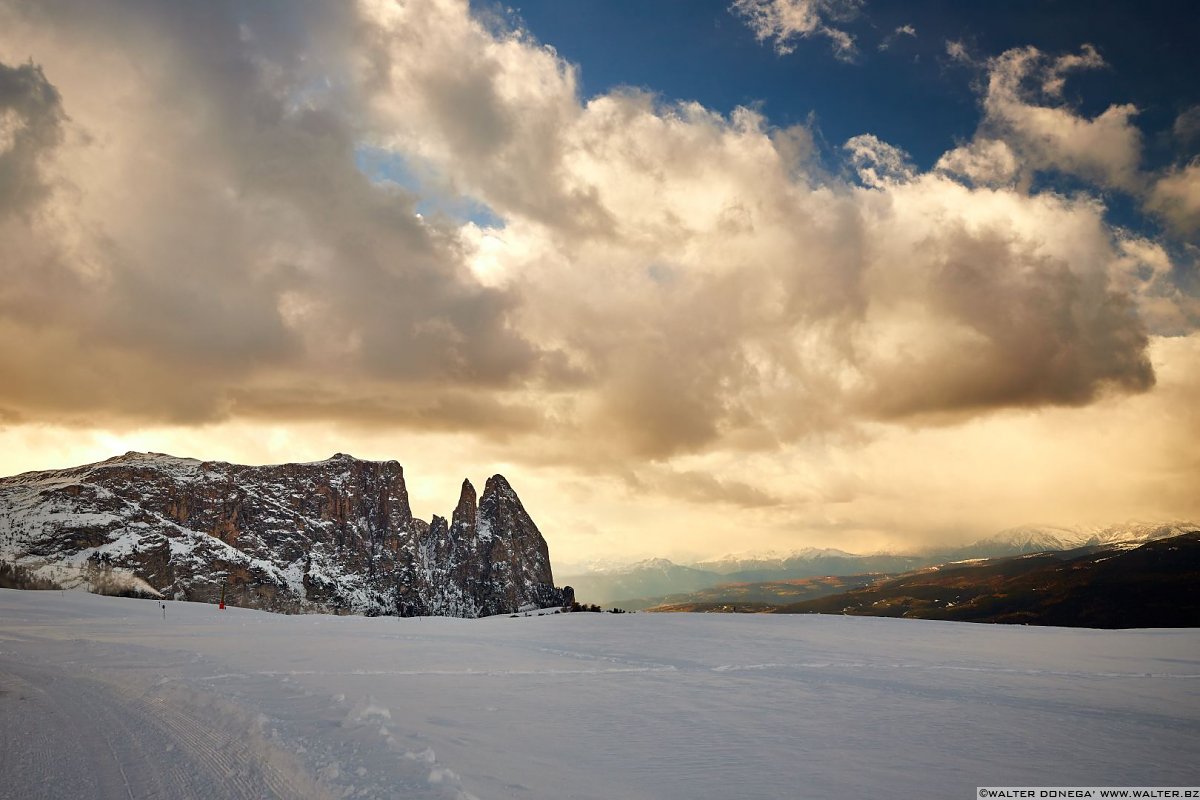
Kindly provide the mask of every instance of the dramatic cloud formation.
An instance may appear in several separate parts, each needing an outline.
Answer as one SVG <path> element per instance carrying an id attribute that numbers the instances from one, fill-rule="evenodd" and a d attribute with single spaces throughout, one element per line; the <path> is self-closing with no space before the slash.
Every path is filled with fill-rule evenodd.
<path id="1" fill-rule="evenodd" d="M 473 16 L 465 0 L 247 5 L 234 2 L 0 2 L 0 421 L 12 425 L 10 443 L 39 440 L 21 424 L 132 432 L 144 427 L 185 448 L 215 438 L 196 425 L 246 439 L 246 459 L 324 457 L 318 446 L 425 463 L 432 474 L 489 473 L 505 462 L 539 475 L 529 479 L 548 519 L 574 531 L 611 504 L 612 549 L 632 548 L 645 526 L 663 525 L 663 542 L 691 525 L 718 536 L 712 503 L 753 515 L 763 538 L 848 531 L 870 545 L 896 526 L 879 489 L 945 445 L 940 432 L 967 429 L 1006 437 L 1030 413 L 1125 419 L 1122 401 L 1177 413 L 1195 351 L 1154 337 L 1195 337 L 1200 311 L 1180 280 L 1180 249 L 1109 225 L 1097 194 L 1034 189 L 1033 174 L 1049 170 L 1136 195 L 1177 232 L 1195 232 L 1200 216 L 1194 162 L 1153 176 L 1143 171 L 1136 108 L 1120 104 L 1088 119 L 1062 99 L 1069 76 L 1104 64 L 1095 48 L 1055 57 L 1024 47 L 985 63 L 978 132 L 923 171 L 902 148 L 865 131 L 824 159 L 809 126 L 776 127 L 758 110 L 723 112 L 625 87 L 582 98 L 576 68 L 524 31 Z M 832 26 L 861 3 L 737 0 L 732 9 L 781 53 L 805 36 L 847 37 Z M 1198 476 L 1200 468 L 1175 461 L 1171 487 Z M 982 469 L 984 444 L 961 458 Z M 1173 378 L 1167 390 L 1155 388 L 1157 368 Z M 935 524 L 918 514 L 902 532 Z M 416 454 L 377 452 L 385 443 Z"/>

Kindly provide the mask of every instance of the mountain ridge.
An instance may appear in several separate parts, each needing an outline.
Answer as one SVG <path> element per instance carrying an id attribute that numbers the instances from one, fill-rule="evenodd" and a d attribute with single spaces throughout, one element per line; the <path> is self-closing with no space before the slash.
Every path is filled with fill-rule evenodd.
<path id="1" fill-rule="evenodd" d="M 680 564 L 663 558 L 646 559 L 627 565 L 606 564 L 604 570 L 563 576 L 582 600 L 634 609 L 647 608 L 691 592 L 704 592 L 722 586 L 792 581 L 831 576 L 847 577 L 868 574 L 895 575 L 926 567 L 980 559 L 1001 558 L 1039 552 L 1060 552 L 1082 547 L 1142 543 L 1200 530 L 1200 525 L 1182 521 L 1154 523 L 1136 522 L 1081 528 L 1029 525 L 1012 527 L 964 545 L 931 547 L 915 553 L 888 553 L 856 554 L 832 548 L 806 547 L 786 553 L 732 553 L 716 558 Z"/>
<path id="2" fill-rule="evenodd" d="M 1105 628 L 1197 627 L 1200 623 L 1200 605 L 1193 590 L 1200 575 L 1200 529 L 1173 536 L 1152 538 L 1142 541 L 1087 545 L 1069 550 L 1032 553 L 967 564 L 949 564 L 880 581 L 870 585 L 774 608 L 773 613 L 827 613 L 975 622 Z"/>
<path id="3" fill-rule="evenodd" d="M 402 465 L 393 460 L 368 462 L 340 452 L 322 461 L 256 466 L 132 451 L 97 463 L 0 478 L 0 557 L 41 577 L 87 582 L 95 571 L 127 577 L 131 589 L 146 589 L 175 598 L 211 602 L 226 593 L 231 603 L 280 611 L 326 611 L 409 616 L 432 614 L 473 617 L 512 612 L 524 607 L 564 605 L 570 597 L 554 586 L 547 544 L 505 477 L 493 474 L 478 501 L 469 481 L 465 481 L 452 526 L 430 524 L 412 516 Z"/>

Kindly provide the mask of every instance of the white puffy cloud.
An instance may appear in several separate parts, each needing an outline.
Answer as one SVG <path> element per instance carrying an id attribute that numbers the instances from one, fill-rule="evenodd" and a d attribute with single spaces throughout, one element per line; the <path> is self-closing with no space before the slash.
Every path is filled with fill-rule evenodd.
<path id="1" fill-rule="evenodd" d="M 915 172 L 908 154 L 898 148 L 883 141 L 871 134 L 864 134 L 853 137 L 844 144 L 843 148 L 849 155 L 851 165 L 856 169 L 859 179 L 864 185 L 874 188 L 884 188 L 890 184 L 905 182 L 912 179 Z"/>
<path id="2" fill-rule="evenodd" d="M 851 18 L 856 15 L 863 4 L 863 0 L 735 0 L 729 8 L 742 17 L 760 42 L 772 41 L 777 54 L 786 55 L 795 49 L 795 40 L 816 35 L 827 37 L 831 41 L 835 56 L 842 60 L 852 61 L 857 53 L 853 36 L 829 23 Z"/>
<path id="3" fill-rule="evenodd" d="M 1139 110 L 1131 104 L 1115 104 L 1089 120 L 1061 101 L 1064 84 L 1069 74 L 1076 70 L 1101 68 L 1106 64 L 1094 48 L 1086 44 L 1079 53 L 1052 58 L 1033 47 L 1012 49 L 989 61 L 986 91 L 983 101 L 985 117 L 980 126 L 981 136 L 990 139 L 1002 139 L 1015 152 L 1022 167 L 1029 170 L 1052 170 L 1073 174 L 1099 185 L 1133 191 L 1140 187 L 1141 134 L 1133 121 Z"/>
<path id="4" fill-rule="evenodd" d="M 970 142 L 945 153 L 940 157 L 935 166 L 937 170 L 964 178 L 977 186 L 1001 186 L 1010 184 L 1019 173 L 1020 164 L 1012 150 L 1003 140 L 982 138 L 976 138 Z"/>
<path id="5" fill-rule="evenodd" d="M 1113 104 L 1092 119 L 1080 114 L 1063 100 L 1065 84 L 1072 73 L 1082 70 L 1104 69 L 1108 66 L 1094 46 L 1084 44 L 1079 52 L 1052 57 L 1033 47 L 1013 48 L 979 66 L 987 72 L 982 103 L 984 115 L 972 140 L 942 155 L 934 168 L 978 186 L 1029 186 L 1036 172 L 1069 174 L 1100 190 L 1118 190 L 1136 198 L 1148 212 L 1161 218 L 1176 235 L 1190 236 L 1200 224 L 1200 166 L 1198 161 L 1150 172 L 1141 169 L 1143 136 L 1135 121 L 1139 111 L 1133 104 Z M 1186 149 L 1194 137 L 1196 109 L 1185 109 L 1176 119 L 1170 132 L 1178 145 Z M 976 65 L 959 42 L 946 43 L 951 57 Z"/>

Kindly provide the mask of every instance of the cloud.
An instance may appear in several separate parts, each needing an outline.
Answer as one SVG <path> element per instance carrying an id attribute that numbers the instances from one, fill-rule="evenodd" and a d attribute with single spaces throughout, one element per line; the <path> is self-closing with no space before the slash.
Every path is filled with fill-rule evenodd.
<path id="1" fill-rule="evenodd" d="M 1183 289 L 1187 273 L 1195 273 L 1195 260 L 1190 266 L 1186 263 L 1176 263 L 1162 243 L 1127 232 L 1118 235 L 1119 258 L 1110 274 L 1113 288 L 1133 298 L 1138 308 L 1139 315 L 1154 334 L 1171 337 L 1186 336 L 1200 327 L 1200 297 Z"/>
<path id="2" fill-rule="evenodd" d="M 947 40 L 945 43 L 946 54 L 951 60 L 969 64 L 974 63 L 964 42 L 960 40 Z"/>
<path id="3" fill-rule="evenodd" d="M 668 471 L 642 478 L 651 484 L 656 491 L 693 503 L 702 504 L 722 504 L 742 508 L 763 508 L 780 504 L 780 499 L 759 488 L 737 480 L 722 480 L 706 472 L 695 470 Z"/>
<path id="4" fill-rule="evenodd" d="M 879 51 L 887 51 L 902 37 L 917 38 L 917 32 L 914 26 L 910 24 L 907 24 L 897 27 L 881 41 L 878 47 Z"/>
<path id="5" fill-rule="evenodd" d="M 752 108 L 725 112 L 628 89 L 581 97 L 575 67 L 525 32 L 479 21 L 464 0 L 270 4 L 53 0 L 33 6 L 0 3 L 0 163 L 0 459 L 8 470 L 73 464 L 134 448 L 255 462 L 322 458 L 338 450 L 404 462 L 425 515 L 442 510 L 464 475 L 520 474 L 520 491 L 559 555 L 706 555 L 729 550 L 731 512 L 748 547 L 840 546 L 855 550 L 975 536 L 1034 519 L 1068 524 L 1195 514 L 1199 302 L 1194 287 L 1195 251 L 1172 237 L 1195 231 L 1193 164 L 1145 174 L 1131 109 L 1087 117 L 1065 99 L 1077 70 L 1101 68 L 1095 49 L 1058 57 L 1025 48 L 976 64 L 983 75 L 980 129 L 924 170 L 900 145 L 866 131 L 823 160 L 807 126 L 780 129 Z M 1101 198 L 1114 188 L 1142 194 L 1173 231 L 1163 238 L 1110 225 Z M 829 34 L 855 5 L 815 4 L 815 24 L 763 37 L 775 47 Z M 1036 172 L 1074 175 L 1072 194 L 1041 188 Z M 367 162 L 403 164 L 421 179 L 407 183 Z M 452 200 L 429 212 L 428 187 Z M 489 212 L 458 219 L 454 206 Z"/>
<path id="6" fill-rule="evenodd" d="M 921 283 L 917 292 L 882 280 L 860 334 L 864 343 L 864 402 L 873 413 L 885 417 L 967 412 L 1004 406 L 1084 405 L 1108 389 L 1138 392 L 1151 388 L 1155 380 L 1146 350 L 1149 340 L 1128 294 L 1111 289 L 1108 270 L 1071 255 L 1063 246 L 1074 235 L 1085 241 L 1093 224 L 1086 210 L 1050 197 L 1021 202 L 1014 197 L 994 197 L 997 212 L 1006 205 L 1016 218 L 1040 212 L 1048 223 L 1067 227 L 1058 243 L 1038 242 L 1021 229 L 1028 218 L 1012 225 L 998 214 L 974 220 L 954 215 L 954 204 L 971 205 L 971 197 L 929 177 L 897 189 L 896 210 L 876 220 L 879 240 L 903 241 L 905 228 L 920 228 L 922 217 L 942 217 L 937 230 L 921 230 L 920 255 L 902 271 Z M 908 306 L 918 299 L 925 313 L 911 317 Z M 1034 222 L 1035 238 L 1045 235 Z"/>
<path id="7" fill-rule="evenodd" d="M 1095 48 L 1089 44 L 1084 44 L 1078 54 L 1067 54 L 1052 60 L 1044 69 L 1041 88 L 1044 95 L 1061 98 L 1068 73 L 1078 70 L 1099 69 L 1108 66 Z"/>
<path id="8" fill-rule="evenodd" d="M 849 154 L 851 164 L 856 170 L 860 180 L 864 185 L 874 188 L 884 188 L 890 184 L 901 183 L 911 180 L 915 172 L 908 154 L 870 134 L 854 136 L 843 145 L 843 149 Z"/>
<path id="9" fill-rule="evenodd" d="M 742 17 L 760 42 L 773 41 L 776 52 L 781 56 L 795 51 L 795 40 L 817 35 L 825 36 L 831 40 L 835 56 L 840 60 L 853 61 L 858 54 L 853 37 L 845 31 L 830 25 L 829 21 L 838 21 L 850 19 L 857 15 L 863 4 L 863 0 L 735 0 L 729 9 Z"/>
<path id="10" fill-rule="evenodd" d="M 1012 150 L 1003 140 L 980 138 L 976 138 L 969 143 L 947 152 L 940 157 L 935 166 L 937 170 L 963 178 L 978 186 L 991 186 L 996 187 L 1011 184 L 1020 171 L 1020 163 Z"/>
<path id="11" fill-rule="evenodd" d="M 1195 160 L 1185 166 L 1170 169 L 1152 184 L 1146 204 L 1147 208 L 1162 217 L 1175 230 L 1186 235 L 1200 230 L 1200 160 Z"/>
<path id="12" fill-rule="evenodd" d="M 577 94 L 575 70 L 549 48 L 540 46 L 517 31 L 496 34 L 470 15 L 465 4 L 457 2 L 429 2 L 404 5 L 363 2 L 363 21 L 371 46 L 362 79 L 372 82 L 367 97 L 367 135 L 382 148 L 399 151 L 441 171 L 450 185 L 471 196 L 484 195 L 507 210 L 561 229 L 595 233 L 609 228 L 614 221 L 586 189 L 563 180 L 562 161 L 568 143 L 564 137 L 582 111 Z"/>
<path id="13" fill-rule="evenodd" d="M 0 226 L 11 216 L 29 213 L 50 191 L 42 170 L 42 161 L 62 141 L 64 117 L 59 94 L 47 80 L 39 67 L 32 63 L 10 66 L 0 62 Z"/>
<path id="14" fill-rule="evenodd" d="M 1189 145 L 1200 139 L 1200 106 L 1193 106 L 1181 112 L 1175 120 L 1172 126 L 1172 133 L 1178 142 L 1185 146 Z"/>
<path id="15" fill-rule="evenodd" d="M 805 127 L 780 131 L 753 109 L 725 113 L 628 89 L 580 98 L 574 67 L 524 32 L 483 25 L 463 0 L 423 0 L 402 4 L 363 1 L 357 5 L 293 4 L 246 9 L 240 4 L 57 3 L 3 20 L 0 51 L 32 59 L 59 100 L 59 126 L 71 131 L 35 160 L 47 192 L 37 222 L 5 231 L 5 285 L 0 291 L 0 407 L 21 418 L 78 423 L 88 418 L 210 424 L 226 420 L 325 420 L 374 429 L 465 431 L 526 461 L 617 473 L 632 461 L 717 476 L 676 462 L 711 453 L 772 453 L 886 424 L 919 425 L 982 418 L 1007 408 L 1075 407 L 1153 386 L 1143 308 L 1179 299 L 1135 281 L 1140 269 L 1093 199 L 1028 192 L 1006 159 L 1099 170 L 1097 158 L 1027 127 L 1043 110 L 1091 135 L 1105 153 L 1110 130 L 1059 105 L 1033 106 L 1023 82 L 1036 78 L 1046 104 L 1058 77 L 1095 61 L 1086 49 L 1071 62 L 1018 51 L 991 64 L 997 87 L 985 102 L 988 131 L 923 173 L 901 149 L 868 132 L 845 143 L 857 182 L 821 169 Z M 496 223 L 417 215 L 415 194 L 359 169 L 363 149 L 412 164 L 445 191 L 492 210 Z M 777 45 L 816 32 L 859 4 L 757 5 Z M 730 498 L 755 499 L 724 477 L 715 477 Z"/>
<path id="16" fill-rule="evenodd" d="M 1017 156 L 1020 164 L 1027 170 L 1051 170 L 1075 175 L 1106 187 L 1135 191 L 1141 186 L 1140 167 L 1142 135 L 1132 121 L 1139 111 L 1133 104 L 1113 104 L 1095 118 L 1087 119 L 1061 101 L 1066 78 L 1074 71 L 1103 68 L 1105 63 L 1093 46 L 1084 45 L 1079 53 L 1050 58 L 1034 47 L 1010 49 L 987 63 L 988 76 L 983 104 L 985 115 L 979 131 L 987 138 L 1004 140 Z"/>
<path id="17" fill-rule="evenodd" d="M 366 95 L 346 81 L 358 35 L 356 14 L 316 4 L 246 10 L 235 4 L 152 4 L 134 9 L 119 3 L 53 3 L 29 12 L 7 10 L 0 49 L 35 61 L 0 68 L 0 95 L 7 133 L 0 193 L 7 207 L 39 201 L 39 217 L 21 225 L 6 223 L 0 312 L 7 328 L 2 359 L 10 377 L 0 402 L 32 414 L 150 416 L 183 421 L 220 419 L 234 412 L 255 385 L 295 392 L 294 413 L 325 414 L 330 403 L 305 400 L 316 375 L 350 397 L 374 382 L 425 385 L 433 393 L 502 386 L 555 368 L 552 354 L 543 353 L 508 324 L 518 299 L 474 280 L 455 229 L 417 218 L 413 197 L 397 187 L 373 183 L 354 163 Z"/>
<path id="18" fill-rule="evenodd" d="M 1093 118 L 1084 117 L 1062 99 L 1067 80 L 1074 72 L 1108 68 L 1096 48 L 1085 43 L 1078 52 L 1052 57 L 1033 47 L 1011 49 L 981 65 L 971 59 L 960 42 L 947 42 L 950 56 L 981 68 L 986 72 L 982 102 L 984 115 L 972 140 L 942 155 L 935 169 L 979 186 L 1030 186 L 1037 173 L 1066 174 L 1102 190 L 1118 190 L 1136 199 L 1146 212 L 1159 216 L 1173 233 L 1187 237 L 1200 225 L 1200 193 L 1196 188 L 1199 172 L 1195 161 L 1150 172 L 1141 169 L 1143 136 L 1134 121 L 1140 111 L 1133 104 L 1114 104 Z M 1196 109 L 1186 109 L 1177 116 L 1170 133 L 1180 147 L 1187 148 L 1198 129 Z"/>

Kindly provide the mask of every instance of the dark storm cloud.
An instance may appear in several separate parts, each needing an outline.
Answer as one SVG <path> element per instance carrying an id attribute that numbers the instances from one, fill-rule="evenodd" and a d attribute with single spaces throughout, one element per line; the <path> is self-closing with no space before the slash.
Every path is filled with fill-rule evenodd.
<path id="1" fill-rule="evenodd" d="M 42 158 L 62 141 L 63 112 L 60 95 L 46 79 L 40 67 L 30 62 L 12 66 L 0 62 L 0 221 L 11 215 L 26 212 L 49 192 L 40 168 Z"/>
<path id="2" fill-rule="evenodd" d="M 779 505 L 782 500 L 759 488 L 738 480 L 720 479 L 706 472 L 694 471 L 676 472 L 667 472 L 660 476 L 649 478 L 655 489 L 664 494 L 690 502 L 708 504 L 724 504 L 742 508 L 759 508 Z"/>
<path id="3" fill-rule="evenodd" d="M 924 357 L 901 358 L 878 371 L 870 407 L 886 418 L 945 412 L 968 412 L 1006 406 L 1085 405 L 1106 389 L 1139 392 L 1154 386 L 1154 373 L 1147 354 L 1148 337 L 1129 297 L 1110 290 L 1105 279 L 1075 274 L 1067 265 L 1028 250 L 997 233 L 978 235 L 963 231 L 946 236 L 938 245 L 935 270 L 930 279 L 930 308 L 935 318 L 949 322 L 955 333 L 927 350 Z"/>
<path id="4" fill-rule="evenodd" d="M 300 393 L 293 389 L 251 388 L 241 387 L 230 390 L 231 412 L 240 417 L 262 420 L 319 417 L 337 420 L 362 428 L 405 426 L 422 430 L 453 433 L 470 430 L 502 442 L 537 430 L 546 424 L 546 419 L 541 409 L 481 393 L 430 386 L 399 390 L 394 386 L 360 387 L 354 397 L 315 383 Z"/>

